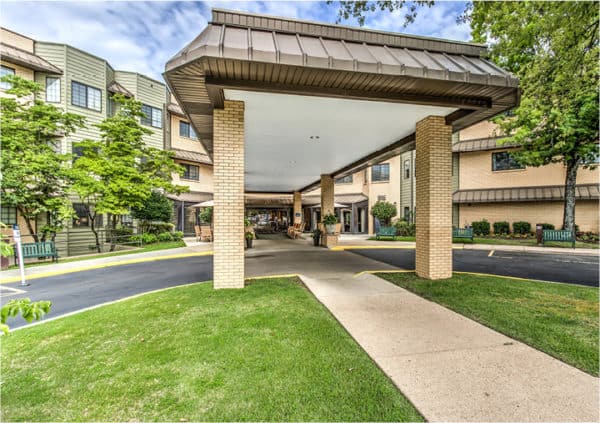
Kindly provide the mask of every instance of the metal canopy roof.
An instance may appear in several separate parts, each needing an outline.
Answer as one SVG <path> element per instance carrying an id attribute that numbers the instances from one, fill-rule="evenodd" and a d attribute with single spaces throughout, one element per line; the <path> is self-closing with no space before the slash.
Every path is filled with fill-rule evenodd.
<path id="1" fill-rule="evenodd" d="M 2 43 L 0 45 L 0 55 L 4 61 L 29 68 L 38 71 L 59 75 L 63 74 L 62 70 L 52 64 L 44 59 L 30 52 Z"/>
<path id="2" fill-rule="evenodd" d="M 491 150 L 500 149 L 519 147 L 519 143 L 513 143 L 503 142 L 504 137 L 487 137 L 485 138 L 481 138 L 468 140 L 464 140 L 454 143 L 452 147 L 452 151 L 456 153 L 465 152 L 470 152 Z"/>
<path id="3" fill-rule="evenodd" d="M 519 95 L 517 78 L 483 58 L 487 50 L 483 45 L 369 30 L 217 9 L 213 9 L 212 20 L 199 36 L 167 62 L 164 76 L 173 94 L 192 123 L 208 154 L 212 156 L 212 109 L 223 107 L 223 89 L 269 92 L 453 107 L 459 110 L 446 117 L 456 131 L 518 105 Z M 333 176 L 341 176 L 395 155 L 415 138 L 407 137 L 337 172 Z"/>
<path id="4" fill-rule="evenodd" d="M 456 191 L 453 195 L 453 203 L 477 203 L 500 202 L 516 202 L 539 201 L 559 201 L 564 200 L 564 194 L 565 190 L 564 186 L 542 186 L 538 187 L 523 187 L 505 188 L 485 189 L 463 190 Z M 598 200 L 600 197 L 600 187 L 596 184 L 576 185 L 576 199 L 581 200 Z"/>

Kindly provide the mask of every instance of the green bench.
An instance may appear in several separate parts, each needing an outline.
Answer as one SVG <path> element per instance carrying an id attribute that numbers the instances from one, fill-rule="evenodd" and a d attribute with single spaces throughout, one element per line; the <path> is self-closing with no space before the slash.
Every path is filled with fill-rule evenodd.
<path id="1" fill-rule="evenodd" d="M 544 246 L 546 242 L 571 242 L 572 248 L 576 248 L 575 247 L 576 238 L 574 232 L 566 230 L 542 230 L 542 243 Z"/>
<path id="2" fill-rule="evenodd" d="M 58 261 L 58 254 L 54 242 L 50 241 L 44 241 L 46 242 L 23 243 L 22 246 L 23 259 L 34 258 L 45 258 L 50 257 L 54 261 Z M 18 264 L 18 259 L 16 249 L 15 250 L 15 264 Z"/>
<path id="3" fill-rule="evenodd" d="M 453 240 L 454 239 L 469 239 L 473 242 L 473 229 L 471 228 L 453 228 L 452 233 Z"/>
<path id="4" fill-rule="evenodd" d="M 397 231 L 395 227 L 380 227 L 379 231 L 376 234 L 376 239 L 378 240 L 385 237 L 390 237 L 394 238 L 396 235 Z"/>

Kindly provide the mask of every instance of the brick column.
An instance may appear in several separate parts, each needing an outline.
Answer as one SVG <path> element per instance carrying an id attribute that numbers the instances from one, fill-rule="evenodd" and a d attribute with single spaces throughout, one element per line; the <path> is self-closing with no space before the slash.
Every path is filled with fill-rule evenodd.
<path id="1" fill-rule="evenodd" d="M 293 193 L 293 211 L 294 215 L 293 218 L 293 222 L 294 224 L 303 222 L 302 221 L 302 212 L 301 193 L 297 191 Z"/>
<path id="2" fill-rule="evenodd" d="M 446 125 L 444 116 L 429 116 L 416 124 L 416 272 L 418 276 L 429 279 L 444 279 L 452 276 L 452 155 L 451 143 L 452 127 Z"/>
<path id="3" fill-rule="evenodd" d="M 326 214 L 334 214 L 334 183 L 333 178 L 329 175 L 321 175 L 321 221 Z"/>
<path id="4" fill-rule="evenodd" d="M 228 288 L 244 288 L 244 282 L 244 135 L 244 103 L 237 101 L 225 101 L 224 109 L 214 109 L 213 116 L 213 160 L 214 204 L 213 222 L 214 228 L 213 285 L 215 289 Z"/>

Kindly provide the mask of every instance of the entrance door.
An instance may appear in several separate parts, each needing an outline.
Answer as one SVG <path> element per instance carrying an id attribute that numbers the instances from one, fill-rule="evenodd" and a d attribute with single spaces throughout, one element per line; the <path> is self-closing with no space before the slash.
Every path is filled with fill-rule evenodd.
<path id="1" fill-rule="evenodd" d="M 351 210 L 343 210 L 342 213 L 342 232 L 350 232 L 352 231 L 351 226 L 352 222 L 351 219 L 352 215 Z"/>

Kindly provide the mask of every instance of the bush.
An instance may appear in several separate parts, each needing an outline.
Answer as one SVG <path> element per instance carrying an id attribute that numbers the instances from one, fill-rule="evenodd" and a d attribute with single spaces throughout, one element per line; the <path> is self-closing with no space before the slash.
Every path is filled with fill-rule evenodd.
<path id="1" fill-rule="evenodd" d="M 138 243 L 140 243 L 142 239 L 142 235 L 132 235 L 129 239 L 130 243 L 140 244 Z"/>
<path id="2" fill-rule="evenodd" d="M 555 225 L 547 223 L 542 223 L 541 225 L 543 230 L 555 230 Z"/>
<path id="3" fill-rule="evenodd" d="M 386 226 L 390 226 L 391 219 L 397 215 L 397 210 L 395 205 L 386 201 L 377 201 L 373 206 L 371 210 L 371 215 L 378 219 L 382 225 Z"/>
<path id="4" fill-rule="evenodd" d="M 171 233 L 167 232 L 163 232 L 159 234 L 158 233 L 157 239 L 158 237 L 158 241 L 163 242 L 168 242 L 173 240 Z"/>
<path id="5" fill-rule="evenodd" d="M 201 211 L 199 215 L 200 221 L 203 224 L 209 224 L 212 222 L 213 208 L 214 207 L 206 207 Z"/>
<path id="6" fill-rule="evenodd" d="M 401 220 L 397 220 L 394 224 L 395 229 L 396 227 L 396 234 L 399 236 L 415 236 L 416 232 L 416 226 L 415 224 L 411 224 L 405 221 L 405 220 L 399 219 Z"/>
<path id="7" fill-rule="evenodd" d="M 485 219 L 481 220 L 483 221 L 478 221 L 472 222 L 472 226 L 474 234 L 475 235 L 482 236 L 486 236 L 490 234 L 490 223 Z"/>
<path id="8" fill-rule="evenodd" d="M 131 237 L 133 234 L 133 229 L 129 227 L 121 226 L 117 226 L 117 228 L 113 231 L 109 229 L 107 232 L 107 235 L 110 239 L 113 233 L 116 239 L 116 243 L 122 244 L 127 243 L 131 241 Z"/>
<path id="9" fill-rule="evenodd" d="M 509 225 L 509 223 L 505 221 L 499 221 L 501 222 L 496 222 L 493 224 L 494 234 L 509 234 L 510 230 Z"/>
<path id="10" fill-rule="evenodd" d="M 152 233 L 144 233 L 143 235 L 142 233 L 141 239 L 143 244 L 152 244 L 157 242 L 158 240 L 158 236 Z"/>
<path id="11" fill-rule="evenodd" d="M 513 222 L 513 233 L 516 234 L 522 235 L 526 235 L 531 233 L 531 225 L 529 222 L 519 221 L 517 222 Z"/>
<path id="12" fill-rule="evenodd" d="M 180 231 L 174 231 L 171 235 L 173 240 L 176 241 L 180 241 L 183 239 L 184 235 L 184 233 Z"/>
<path id="13" fill-rule="evenodd" d="M 174 228 L 174 224 L 167 222 L 147 222 L 143 227 L 144 232 L 157 235 L 166 232 L 172 232 Z"/>
<path id="14" fill-rule="evenodd" d="M 145 222 L 158 221 L 168 221 L 171 219 L 173 212 L 173 202 L 166 197 L 165 195 L 158 192 L 152 192 L 151 194 L 141 207 L 137 208 L 133 207 L 131 211 L 134 218 Z"/>

